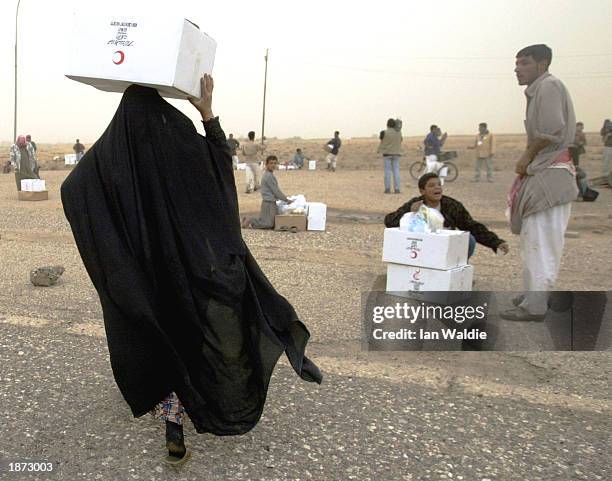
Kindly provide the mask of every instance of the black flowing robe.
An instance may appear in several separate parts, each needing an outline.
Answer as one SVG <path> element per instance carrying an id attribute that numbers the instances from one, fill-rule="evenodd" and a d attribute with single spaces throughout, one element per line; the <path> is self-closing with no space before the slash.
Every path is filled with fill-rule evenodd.
<path id="1" fill-rule="evenodd" d="M 205 122 L 206 138 L 198 134 L 191 120 L 160 97 L 155 89 L 133 85 L 127 89 L 115 115 L 104 133 L 62 184 L 61 193 L 65 214 L 70 223 L 82 260 L 100 297 L 112 368 L 116 381 L 134 416 L 142 416 L 171 391 L 176 392 L 198 432 L 209 432 L 219 435 L 242 434 L 255 426 L 261 416 L 272 371 L 281 354 L 285 352 L 294 370 L 306 381 L 322 382 L 321 372 L 304 354 L 309 333 L 288 301 L 274 290 L 242 239 L 230 150 L 217 119 Z"/>

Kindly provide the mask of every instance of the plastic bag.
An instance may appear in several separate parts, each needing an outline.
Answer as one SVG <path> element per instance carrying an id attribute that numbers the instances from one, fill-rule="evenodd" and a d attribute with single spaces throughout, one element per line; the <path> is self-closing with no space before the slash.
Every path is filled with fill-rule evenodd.
<path id="1" fill-rule="evenodd" d="M 423 216 L 423 217 L 426 222 L 430 232 L 436 232 L 443 229 L 444 223 L 444 218 L 442 214 L 436 209 L 432 208 L 423 205 L 419 208 L 418 213 Z"/>
<path id="2" fill-rule="evenodd" d="M 306 207 L 307 203 L 304 195 L 300 194 L 286 197 L 290 200 L 290 204 L 280 200 L 276 201 L 277 206 L 277 210 L 279 214 L 289 214 L 293 213 L 295 214 L 302 213 L 306 213 Z"/>
<path id="3" fill-rule="evenodd" d="M 404 214 L 400 220 L 400 224 L 399 229 L 411 232 L 419 232 L 423 233 L 428 231 L 428 227 L 427 222 L 422 215 L 418 213 L 410 212 L 405 214 Z"/>
<path id="4" fill-rule="evenodd" d="M 411 212 L 404 214 L 400 220 L 400 229 L 412 232 L 418 232 L 425 233 L 436 232 L 444 228 L 444 218 L 438 210 L 422 205 L 417 212 Z"/>

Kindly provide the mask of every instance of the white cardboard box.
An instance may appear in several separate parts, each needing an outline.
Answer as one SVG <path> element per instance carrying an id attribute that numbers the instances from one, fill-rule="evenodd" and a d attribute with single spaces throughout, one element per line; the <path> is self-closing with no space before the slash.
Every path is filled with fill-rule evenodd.
<path id="1" fill-rule="evenodd" d="M 217 43 L 188 20 L 176 15 L 156 16 L 91 15 L 80 12 L 74 15 L 72 35 L 70 39 L 70 54 L 65 76 L 74 80 L 91 85 L 103 91 L 122 92 L 133 83 L 156 88 L 162 96 L 174 98 L 200 97 L 200 79 L 204 73 L 212 73 Z"/>
<path id="2" fill-rule="evenodd" d="M 75 165 L 77 162 L 77 155 L 75 154 L 66 154 L 64 155 L 65 161 L 65 165 Z"/>
<path id="3" fill-rule="evenodd" d="M 238 163 L 236 166 L 236 170 L 246 170 L 246 163 Z"/>
<path id="4" fill-rule="evenodd" d="M 32 183 L 32 187 L 31 191 L 34 192 L 41 192 L 46 191 L 46 184 L 45 180 L 39 179 L 34 179 Z"/>
<path id="5" fill-rule="evenodd" d="M 316 160 L 309 160 L 308 163 L 308 170 L 316 170 Z"/>
<path id="6" fill-rule="evenodd" d="M 46 191 L 46 184 L 45 180 L 37 179 L 21 179 L 21 190 L 25 192 L 41 192 Z"/>
<path id="7" fill-rule="evenodd" d="M 410 232 L 396 228 L 386 228 L 384 232 L 384 239 L 382 260 L 386 262 L 444 270 L 466 265 L 469 241 L 469 232 L 453 230 L 442 230 L 437 233 L 420 233 Z"/>
<path id="8" fill-rule="evenodd" d="M 447 303 L 459 301 L 464 297 L 461 293 L 470 292 L 472 288 L 474 266 L 468 265 L 448 270 L 431 269 L 422 267 L 410 266 L 389 263 L 387 267 L 387 278 L 386 291 L 396 295 L 431 302 Z M 458 296 L 447 295 L 448 291 L 459 292 Z"/>
<path id="9" fill-rule="evenodd" d="M 307 230 L 312 231 L 325 231 L 326 225 L 326 214 L 327 208 L 326 204 L 318 202 L 307 202 L 307 215 L 308 219 Z"/>

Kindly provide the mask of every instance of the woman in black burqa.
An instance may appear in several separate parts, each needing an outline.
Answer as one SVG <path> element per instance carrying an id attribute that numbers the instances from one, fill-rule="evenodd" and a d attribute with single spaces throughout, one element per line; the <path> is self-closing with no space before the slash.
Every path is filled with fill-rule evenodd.
<path id="1" fill-rule="evenodd" d="M 231 155 L 218 119 L 211 114 L 213 79 L 206 75 L 201 81 L 202 99 L 189 101 L 201 112 L 206 138 L 198 134 L 191 120 L 160 97 L 155 89 L 132 85 L 126 90 L 111 124 L 63 183 L 61 190 L 62 202 L 85 267 L 99 295 L 102 306 L 112 369 L 119 388 L 136 417 L 178 399 L 198 432 L 225 435 L 243 434 L 254 427 L 260 418 L 273 368 L 284 351 L 294 369 L 305 381 L 322 382 L 320 370 L 304 354 L 309 333 L 287 300 L 275 291 L 242 240 Z M 168 416 L 166 434 L 171 460 L 179 461 L 186 454 L 178 416 Z"/>

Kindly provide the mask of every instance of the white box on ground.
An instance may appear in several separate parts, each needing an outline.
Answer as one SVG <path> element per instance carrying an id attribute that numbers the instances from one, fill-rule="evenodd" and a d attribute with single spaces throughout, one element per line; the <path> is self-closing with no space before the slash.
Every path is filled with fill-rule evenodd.
<path id="1" fill-rule="evenodd" d="M 77 161 L 77 155 L 75 154 L 66 154 L 64 155 L 65 161 L 65 165 L 75 165 Z"/>
<path id="2" fill-rule="evenodd" d="M 325 231 L 326 225 L 326 217 L 327 205 L 323 203 L 317 202 L 307 202 L 307 209 L 308 225 L 307 230 L 314 231 Z"/>
<path id="3" fill-rule="evenodd" d="M 391 263 L 445 270 L 466 265 L 469 241 L 469 232 L 454 230 L 442 230 L 437 233 L 421 233 L 405 231 L 398 228 L 386 228 L 384 232 L 384 240 L 382 261 Z"/>
<path id="4" fill-rule="evenodd" d="M 21 190 L 27 192 L 41 192 L 46 191 L 46 184 L 45 180 L 37 179 L 21 179 Z"/>
<path id="5" fill-rule="evenodd" d="M 309 160 L 308 163 L 308 170 L 316 170 L 316 160 Z"/>
<path id="6" fill-rule="evenodd" d="M 46 190 L 46 184 L 45 180 L 39 179 L 33 179 L 32 184 L 31 191 L 36 192 L 41 192 Z"/>
<path id="7" fill-rule="evenodd" d="M 72 35 L 70 39 L 70 54 L 65 76 L 74 80 L 91 85 L 101 90 L 122 93 L 131 83 L 156 88 L 162 96 L 173 98 L 201 97 L 200 79 L 204 73 L 212 73 L 217 43 L 204 33 L 193 23 L 177 15 L 144 16 L 96 15 L 79 13 L 74 14 Z"/>
<path id="8" fill-rule="evenodd" d="M 386 291 L 401 296 L 425 301 L 442 303 L 459 301 L 464 297 L 461 293 L 472 291 L 473 273 L 473 266 L 467 265 L 447 270 L 432 269 L 423 267 L 411 266 L 389 263 L 387 267 L 387 278 Z M 457 296 L 446 294 L 449 292 L 460 292 Z"/>

